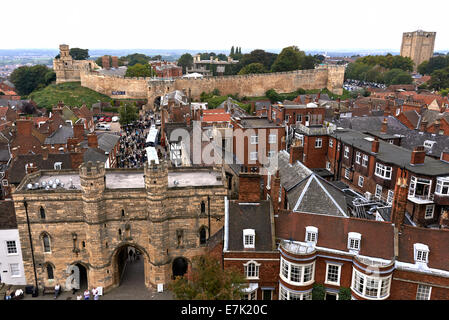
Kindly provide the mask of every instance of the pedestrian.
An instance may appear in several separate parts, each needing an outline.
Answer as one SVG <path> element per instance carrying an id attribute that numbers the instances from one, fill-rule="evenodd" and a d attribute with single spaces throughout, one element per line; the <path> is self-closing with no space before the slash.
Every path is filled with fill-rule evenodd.
<path id="1" fill-rule="evenodd" d="M 82 300 L 83 296 L 82 295 L 78 295 L 80 296 L 77 296 L 77 300 Z"/>
<path id="2" fill-rule="evenodd" d="M 92 290 L 92 294 L 94 298 L 94 300 L 99 300 L 99 292 L 97 288 L 93 288 Z"/>
<path id="3" fill-rule="evenodd" d="M 60 294 L 61 288 L 58 282 L 55 286 L 55 294 L 54 299 L 58 299 L 57 298 Z"/>
<path id="4" fill-rule="evenodd" d="M 89 300 L 90 296 L 90 292 L 87 288 L 84 292 L 84 300 Z"/>

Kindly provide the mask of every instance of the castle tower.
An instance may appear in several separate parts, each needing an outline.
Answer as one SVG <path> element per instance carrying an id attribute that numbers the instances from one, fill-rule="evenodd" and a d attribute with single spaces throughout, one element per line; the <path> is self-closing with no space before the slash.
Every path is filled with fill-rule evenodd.
<path id="1" fill-rule="evenodd" d="M 71 57 L 69 53 L 69 46 L 65 44 L 61 44 L 59 47 L 60 51 L 60 57 L 61 59 L 65 59 L 67 58 L 71 59 Z"/>
<path id="2" fill-rule="evenodd" d="M 85 229 L 87 248 L 89 258 L 88 263 L 94 267 L 89 270 L 89 286 L 99 286 L 106 287 L 110 284 L 105 282 L 105 269 L 95 268 L 104 265 L 104 261 L 108 261 L 108 251 L 105 244 L 106 232 L 105 228 L 103 228 L 103 224 L 106 219 L 106 210 L 103 195 L 105 188 L 105 172 L 104 163 L 97 161 L 95 164 L 90 162 L 81 164 L 79 171 L 81 188 L 82 190 L 83 208 L 86 224 Z"/>
<path id="3" fill-rule="evenodd" d="M 149 251 L 151 267 L 149 277 L 151 285 L 155 286 L 161 283 L 167 283 L 169 279 L 169 269 L 170 257 L 168 254 L 168 245 L 169 241 L 168 236 L 169 232 L 166 206 L 166 197 L 168 185 L 168 168 L 164 159 L 157 165 L 154 160 L 150 163 L 146 163 L 144 167 L 144 176 L 147 201 L 147 216 L 150 224 L 149 229 L 149 242 L 150 246 Z"/>
<path id="4" fill-rule="evenodd" d="M 408 57 L 412 59 L 414 63 L 414 70 L 416 71 L 418 66 L 423 62 L 429 60 L 433 56 L 435 40 L 436 36 L 436 32 L 428 32 L 419 30 L 412 32 L 407 32 L 403 33 L 401 49 L 400 55 L 404 57 Z"/>

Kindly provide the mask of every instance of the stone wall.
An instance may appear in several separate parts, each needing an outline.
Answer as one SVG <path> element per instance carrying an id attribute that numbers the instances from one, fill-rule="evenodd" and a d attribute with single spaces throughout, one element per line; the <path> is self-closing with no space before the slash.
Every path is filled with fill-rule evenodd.
<path id="1" fill-rule="evenodd" d="M 148 98 L 149 105 L 152 105 L 155 98 L 173 90 L 191 90 L 191 95 L 193 99 L 199 99 L 201 92 L 208 92 L 218 89 L 222 95 L 231 94 L 237 94 L 240 96 L 263 96 L 267 90 L 272 88 L 281 93 L 292 92 L 299 88 L 310 89 L 320 89 L 327 88 L 331 91 L 337 94 L 342 94 L 345 66 L 326 66 L 311 70 L 300 70 L 288 72 L 284 72 L 261 74 L 226 76 L 214 77 L 207 77 L 200 79 L 185 79 L 181 78 L 173 80 L 159 81 L 153 81 L 149 78 L 127 78 L 101 75 L 97 73 L 85 72 L 81 72 L 81 85 L 114 98 L 132 98 L 139 99 Z"/>
<path id="2" fill-rule="evenodd" d="M 13 196 L 22 250 L 26 280 L 29 285 L 35 283 L 24 201 L 28 202 L 28 210 L 39 286 L 54 286 L 58 281 L 65 290 L 68 275 L 66 270 L 71 266 L 79 263 L 86 267 L 89 287 L 103 286 L 106 291 L 119 285 L 119 270 L 118 253 L 125 247 L 133 247 L 141 252 L 145 265 L 145 286 L 155 286 L 160 283 L 167 284 L 172 274 L 172 261 L 178 257 L 184 257 L 188 262 L 196 255 L 206 253 L 206 247 L 200 244 L 199 232 L 201 227 L 209 228 L 208 207 L 208 197 L 210 201 L 210 229 L 212 235 L 222 229 L 224 212 L 224 198 L 228 193 L 223 185 L 167 188 L 167 167 L 145 168 L 145 188 L 129 189 L 105 189 L 104 180 L 105 169 L 101 168 L 91 171 L 83 171 L 84 164 L 80 167 L 81 190 L 23 190 L 31 176 L 42 174 L 38 172 L 26 177 Z M 43 234 L 50 236 L 51 252 L 44 253 Z M 54 280 L 48 280 L 46 268 L 47 263 L 54 267 Z M 206 203 L 206 213 L 201 213 L 201 201 Z M 45 220 L 40 217 L 40 207 L 45 209 Z M 120 171 L 120 169 L 110 169 L 105 172 Z M 180 242 L 178 236 L 181 231 L 182 236 Z M 59 173 L 51 171 L 52 176 Z M 76 240 L 72 237 L 76 233 Z M 208 171 L 213 168 L 204 168 Z"/>

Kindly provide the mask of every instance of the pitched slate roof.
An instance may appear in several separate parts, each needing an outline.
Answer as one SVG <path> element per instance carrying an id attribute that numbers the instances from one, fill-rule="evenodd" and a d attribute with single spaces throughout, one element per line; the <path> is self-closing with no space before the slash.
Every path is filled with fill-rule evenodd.
<path id="1" fill-rule="evenodd" d="M 229 217 L 228 221 L 229 225 L 228 236 L 228 251 L 239 251 L 248 250 L 243 248 L 243 229 L 255 229 L 255 251 L 270 251 L 274 250 L 272 240 L 272 236 L 270 212 L 270 200 L 264 200 L 259 203 L 241 203 L 231 200 L 229 203 Z"/>
<path id="2" fill-rule="evenodd" d="M 67 139 L 73 137 L 74 135 L 73 129 L 71 126 L 67 125 L 63 125 L 46 138 L 44 144 L 63 144 L 67 143 Z"/>
<path id="3" fill-rule="evenodd" d="M 14 202 L 11 200 L 2 200 L 4 201 L 0 201 L 0 230 L 11 229 L 17 229 L 16 214 L 15 215 Z"/>
<path id="4" fill-rule="evenodd" d="M 319 176 L 298 161 L 293 166 L 289 162 L 289 154 L 285 151 L 280 151 L 278 157 L 278 166 L 281 185 L 287 192 L 287 200 L 290 206 L 294 211 L 307 212 L 318 214 L 349 216 L 347 207 L 345 194 L 340 190 Z"/>
<path id="5" fill-rule="evenodd" d="M 54 154 L 49 153 L 47 161 L 43 159 L 41 154 L 29 155 L 19 155 L 14 158 L 8 170 L 8 177 L 9 183 L 14 184 L 19 184 L 26 175 L 25 168 L 25 164 L 31 163 L 40 170 L 54 170 L 54 164 L 57 162 L 61 162 L 61 169 L 71 169 L 71 161 L 70 154 L 66 153 Z"/>
<path id="6" fill-rule="evenodd" d="M 103 162 L 103 163 L 107 161 L 108 157 L 109 156 L 105 154 L 103 150 L 95 148 L 89 148 L 84 152 L 83 157 L 83 161 L 87 163 L 88 161 L 92 161 L 94 164 L 97 161 Z"/>
<path id="7" fill-rule="evenodd" d="M 401 147 L 411 150 L 417 146 L 424 145 L 425 140 L 436 141 L 431 148 L 426 149 L 426 154 L 434 157 L 439 158 L 445 147 L 449 145 L 449 137 L 444 135 L 437 135 L 430 133 L 409 129 L 396 118 L 392 116 L 387 116 L 387 134 L 395 135 L 398 134 L 402 136 L 401 143 Z M 333 122 L 339 127 L 347 128 L 366 133 L 378 131 L 381 129 L 382 123 L 385 117 L 381 116 L 377 117 L 372 116 L 370 117 L 364 117 L 342 118 Z"/>
<path id="8" fill-rule="evenodd" d="M 103 150 L 105 152 L 111 152 L 116 145 L 120 139 L 120 136 L 113 134 L 105 133 L 101 133 L 103 134 L 98 135 L 98 144 L 99 148 Z"/>

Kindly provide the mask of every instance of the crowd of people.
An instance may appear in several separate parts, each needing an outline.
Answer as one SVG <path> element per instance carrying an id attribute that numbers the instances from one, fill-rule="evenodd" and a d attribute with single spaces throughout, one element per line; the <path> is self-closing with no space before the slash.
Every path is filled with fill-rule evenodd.
<path id="1" fill-rule="evenodd" d="M 344 84 L 343 86 L 345 90 L 352 91 L 356 91 L 365 88 L 376 88 L 385 89 L 386 85 L 384 84 L 372 82 L 365 81 L 361 80 L 357 80 L 347 79 Z"/>
<path id="2" fill-rule="evenodd" d="M 117 168 L 141 168 L 147 160 L 145 148 L 146 137 L 151 126 L 155 121 L 154 114 L 147 112 L 143 115 L 140 115 L 138 120 L 123 127 L 123 131 L 120 138 L 120 149 L 117 158 Z"/>

